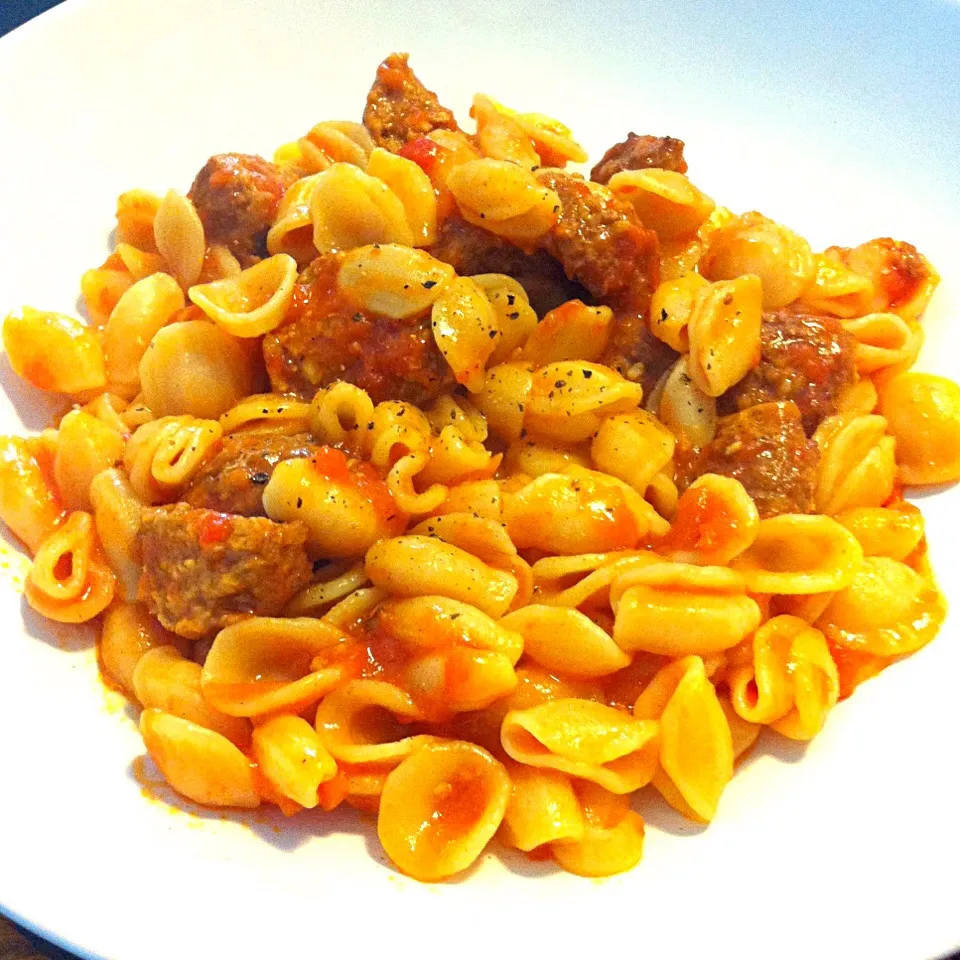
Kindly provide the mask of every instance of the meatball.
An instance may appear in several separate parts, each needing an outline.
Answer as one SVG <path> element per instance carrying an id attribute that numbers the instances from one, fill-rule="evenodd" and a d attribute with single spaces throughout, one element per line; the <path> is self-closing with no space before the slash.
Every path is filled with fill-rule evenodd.
<path id="1" fill-rule="evenodd" d="M 589 296 L 579 284 L 567 279 L 559 263 L 542 250 L 529 255 L 512 244 L 481 228 L 469 223 L 456 213 L 452 213 L 440 225 L 436 242 L 428 251 L 431 255 L 451 265 L 460 276 L 494 273 L 506 274 L 519 281 L 526 291 L 531 304 L 539 316 L 570 299 L 582 299 Z"/>
<path id="2" fill-rule="evenodd" d="M 805 430 L 810 436 L 822 419 L 835 413 L 843 391 L 857 380 L 854 358 L 855 338 L 835 319 L 828 316 L 811 316 L 780 310 L 765 315 L 761 330 L 761 359 L 759 365 L 720 399 L 720 412 L 730 412 L 773 401 L 790 400 L 799 408 Z"/>
<path id="3" fill-rule="evenodd" d="M 320 448 L 305 434 L 290 436 L 273 433 L 247 432 L 225 437 L 216 455 L 205 463 L 184 494 L 183 499 L 189 506 L 249 517 L 264 515 L 262 492 L 272 475 L 274 467 L 283 460 L 312 457 Z"/>
<path id="4" fill-rule="evenodd" d="M 591 180 L 606 185 L 615 174 L 624 170 L 634 170 L 650 168 L 659 168 L 686 174 L 688 167 L 683 155 L 684 141 L 670 137 L 639 136 L 631 131 L 626 140 L 609 148 L 591 172 Z"/>
<path id="5" fill-rule="evenodd" d="M 204 227 L 207 243 L 225 245 L 244 267 L 267 255 L 266 236 L 275 218 L 284 192 L 292 183 L 292 176 L 281 172 L 277 166 L 258 156 L 228 153 L 211 157 L 195 178 L 189 194 Z"/>
<path id="6" fill-rule="evenodd" d="M 408 54 L 391 54 L 378 68 L 375 81 L 368 95 L 362 120 L 377 145 L 396 153 L 404 144 L 437 129 L 456 131 L 458 127 L 452 112 L 440 104 L 435 94 L 424 87 L 408 65 Z"/>
<path id="7" fill-rule="evenodd" d="M 761 518 L 787 513 L 811 512 L 820 450 L 804 433 L 800 411 L 794 402 L 761 403 L 721 419 L 714 440 L 689 462 L 685 477 L 678 477 L 679 485 L 684 486 L 700 475 L 710 473 L 731 477 L 739 481 L 754 500 Z"/>
<path id="8" fill-rule="evenodd" d="M 143 510 L 139 539 L 143 567 L 137 596 L 168 630 L 189 639 L 200 639 L 249 616 L 273 616 L 279 614 L 295 594 L 311 580 L 312 566 L 305 549 L 308 531 L 303 522 L 277 523 L 265 518 L 247 518 L 179 504 Z"/>
<path id="9" fill-rule="evenodd" d="M 337 287 L 336 279 L 341 257 L 328 254 L 318 258 L 300 274 L 286 322 L 264 337 L 263 348 L 267 371 L 274 391 L 296 394 L 305 399 L 311 399 L 318 389 L 340 379 L 366 389 L 374 403 L 390 399 L 426 405 L 456 385 L 451 371 L 434 342 L 429 314 L 398 320 L 357 310 L 344 300 Z"/>
<path id="10" fill-rule="evenodd" d="M 558 221 L 543 241 L 543 249 L 560 263 L 567 277 L 583 285 L 594 298 L 619 310 L 646 315 L 652 293 L 658 282 L 659 265 L 656 233 L 644 228 L 631 206 L 617 199 L 605 188 L 587 183 L 581 177 L 553 170 L 542 170 L 537 175 L 541 183 L 557 192 L 561 203 Z"/>

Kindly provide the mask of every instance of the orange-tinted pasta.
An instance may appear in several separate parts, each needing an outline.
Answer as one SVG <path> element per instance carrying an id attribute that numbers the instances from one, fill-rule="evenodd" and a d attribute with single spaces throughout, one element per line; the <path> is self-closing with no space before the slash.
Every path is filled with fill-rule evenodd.
<path id="1" fill-rule="evenodd" d="M 628 871 L 641 860 L 646 832 L 632 795 L 655 791 L 684 816 L 705 824 L 717 815 L 724 789 L 764 728 L 789 739 L 811 740 L 859 683 L 934 639 L 946 612 L 926 559 L 924 516 L 904 499 L 904 485 L 939 485 L 960 479 L 960 386 L 911 369 L 924 340 L 921 316 L 939 278 L 912 245 L 887 239 L 814 253 L 800 235 L 760 214 L 717 207 L 687 176 L 681 152 L 635 170 L 620 164 L 634 139 L 611 150 L 589 182 L 563 168 L 587 157 L 563 123 L 475 96 L 470 135 L 426 92 L 413 104 L 377 80 L 361 123 L 324 120 L 277 150 L 274 163 L 240 153 L 211 157 L 188 193 L 128 191 L 118 199 L 115 250 L 80 281 L 91 323 L 28 307 L 6 318 L 2 337 L 12 369 L 36 388 L 65 395 L 71 405 L 37 438 L 0 437 L 0 518 L 33 556 L 23 592 L 31 609 L 56 622 L 98 624 L 101 669 L 139 708 L 143 745 L 173 790 L 203 806 L 328 811 L 344 802 L 375 817 L 381 846 L 399 870 L 422 881 L 446 880 L 472 866 L 492 838 L 583 877 Z M 420 89 L 402 56 L 388 65 L 404 91 Z"/>

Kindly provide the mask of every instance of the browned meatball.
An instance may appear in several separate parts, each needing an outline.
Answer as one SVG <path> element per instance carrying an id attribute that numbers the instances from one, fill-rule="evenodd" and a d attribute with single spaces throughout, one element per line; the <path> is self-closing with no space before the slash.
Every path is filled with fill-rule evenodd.
<path id="1" fill-rule="evenodd" d="M 819 457 L 819 447 L 804 434 L 799 408 L 792 401 L 761 404 L 720 419 L 715 439 L 686 465 L 685 476 L 678 475 L 678 485 L 684 486 L 703 473 L 714 473 L 737 479 L 754 500 L 761 518 L 787 513 L 805 513 L 811 511 Z"/>
<path id="2" fill-rule="evenodd" d="M 615 174 L 624 170 L 635 170 L 649 168 L 659 168 L 686 174 L 688 167 L 683 155 L 684 141 L 670 137 L 640 136 L 630 132 L 626 140 L 609 148 L 591 172 L 591 180 L 606 185 Z"/>
<path id="3" fill-rule="evenodd" d="M 263 350 L 272 389 L 310 399 L 317 389 L 337 380 L 350 381 L 368 392 L 374 402 L 391 399 L 425 405 L 456 385 L 452 374 L 434 341 L 429 314 L 398 320 L 356 310 L 345 302 L 335 283 L 341 256 L 327 255 L 318 258 L 300 274 L 286 322 L 264 338 Z"/>
<path id="4" fill-rule="evenodd" d="M 311 580 L 312 566 L 304 549 L 309 531 L 303 522 L 277 523 L 265 518 L 248 518 L 178 505 L 144 509 L 139 537 L 143 567 L 137 596 L 169 631 L 190 639 L 199 639 L 248 616 L 271 616 L 279 614 L 294 595 Z"/>
<path id="5" fill-rule="evenodd" d="M 541 183 L 557 192 L 561 203 L 558 221 L 543 242 L 543 249 L 559 262 L 568 278 L 582 284 L 593 297 L 617 310 L 647 315 L 651 295 L 658 281 L 659 265 L 656 233 L 644 228 L 631 206 L 617 199 L 602 187 L 591 186 L 579 176 L 546 169 L 537 174 Z"/>
<path id="6" fill-rule="evenodd" d="M 222 244 L 228 247 L 244 267 L 266 255 L 266 235 L 275 218 L 283 194 L 292 181 L 291 175 L 282 173 L 278 167 L 258 156 L 228 153 L 211 157 L 195 178 L 189 195 L 203 224 L 208 244 Z"/>
<path id="7" fill-rule="evenodd" d="M 191 506 L 250 517 L 263 515 L 262 491 L 271 478 L 274 467 L 283 460 L 312 457 L 319 448 L 306 434 L 289 436 L 272 433 L 246 432 L 225 437 L 217 454 L 204 465 L 183 495 L 183 500 Z"/>
<path id="8" fill-rule="evenodd" d="M 837 411 L 839 398 L 845 389 L 857 381 L 854 359 L 855 338 L 830 316 L 810 316 L 781 310 L 765 315 L 761 331 L 761 359 L 759 365 L 722 397 L 718 407 L 723 413 L 772 401 L 792 400 L 799 408 L 807 435 L 812 434 L 821 420 Z"/>
<path id="9" fill-rule="evenodd" d="M 427 250 L 433 256 L 453 266 L 458 275 L 465 276 L 488 273 L 506 274 L 516 279 L 524 288 L 535 311 L 541 316 L 563 302 L 588 296 L 583 287 L 567 278 L 558 262 L 541 250 L 529 255 L 512 244 L 481 228 L 469 223 L 456 213 L 451 213 L 439 226 L 436 243 Z"/>
<path id="10" fill-rule="evenodd" d="M 396 153 L 404 144 L 437 129 L 457 130 L 458 126 L 451 111 L 440 105 L 435 93 L 426 89 L 408 65 L 408 54 L 391 54 L 378 68 L 375 81 L 368 95 L 363 117 L 363 121 L 377 145 Z"/>

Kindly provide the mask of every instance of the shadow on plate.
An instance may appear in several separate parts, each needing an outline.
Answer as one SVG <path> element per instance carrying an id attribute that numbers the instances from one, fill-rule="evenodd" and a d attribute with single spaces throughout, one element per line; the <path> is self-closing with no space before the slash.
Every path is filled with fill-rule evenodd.
<path id="1" fill-rule="evenodd" d="M 21 597 L 20 607 L 24 633 L 32 639 L 40 641 L 61 651 L 76 653 L 90 650 L 96 645 L 96 628 L 90 624 L 61 624 L 50 620 L 40 615 L 30 607 L 25 597 Z"/>

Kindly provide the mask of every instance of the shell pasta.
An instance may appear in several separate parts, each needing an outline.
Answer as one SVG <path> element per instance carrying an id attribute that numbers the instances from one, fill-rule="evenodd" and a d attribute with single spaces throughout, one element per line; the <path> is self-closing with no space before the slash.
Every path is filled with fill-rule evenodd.
<path id="1" fill-rule="evenodd" d="M 723 815 L 723 792 L 762 734 L 809 742 L 859 684 L 935 639 L 947 610 L 927 560 L 925 520 L 905 489 L 960 480 L 960 386 L 912 369 L 924 342 L 923 313 L 940 280 L 913 245 L 887 238 L 821 250 L 763 213 L 722 208 L 693 183 L 679 139 L 632 135 L 607 150 L 588 178 L 567 168 L 587 156 L 563 122 L 475 95 L 466 131 L 395 53 L 380 66 L 361 121 L 322 120 L 264 157 L 229 152 L 210 157 L 187 190 L 127 190 L 117 200 L 114 250 L 79 283 L 89 321 L 25 306 L 8 315 L 1 331 L 10 366 L 30 387 L 62 397 L 59 416 L 37 437 L 0 437 L 0 518 L 31 557 L 22 592 L 31 610 L 56 623 L 95 625 L 102 674 L 138 708 L 142 744 L 162 778 L 183 799 L 207 807 L 323 814 L 344 805 L 375 819 L 378 841 L 397 870 L 427 883 L 458 876 L 498 845 L 587 878 L 634 869 L 647 841 L 643 811 L 658 797 L 701 826 Z"/>

